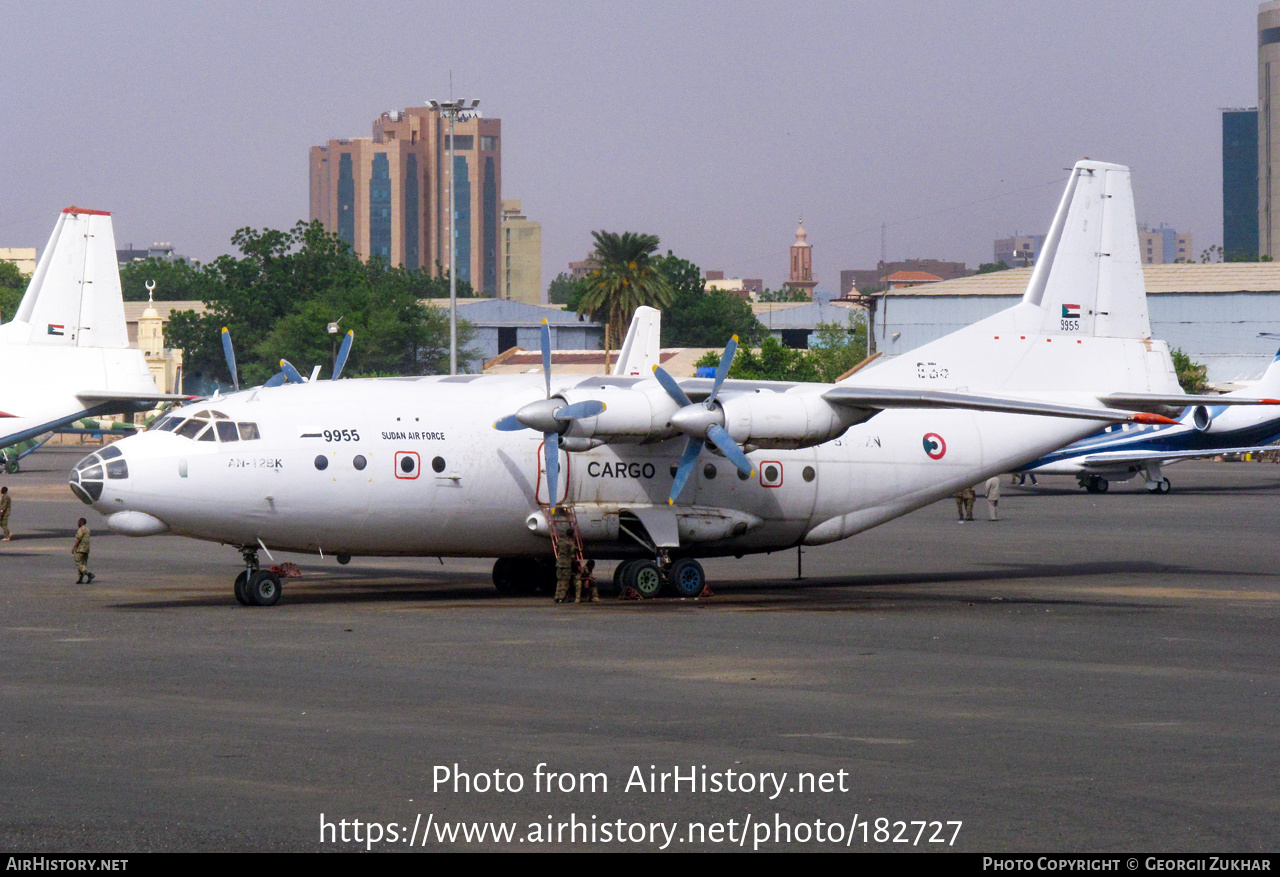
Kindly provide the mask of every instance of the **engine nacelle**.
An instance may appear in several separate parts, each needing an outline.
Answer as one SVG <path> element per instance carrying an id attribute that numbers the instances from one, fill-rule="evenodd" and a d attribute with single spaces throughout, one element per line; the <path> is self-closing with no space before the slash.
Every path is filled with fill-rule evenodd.
<path id="1" fill-rule="evenodd" d="M 816 393 L 794 393 L 760 390 L 720 399 L 724 415 L 724 426 L 732 438 L 740 444 L 758 448 L 791 449 L 814 446 L 837 438 L 854 425 L 870 418 L 875 412 L 830 404 Z"/>
<path id="2" fill-rule="evenodd" d="M 1228 431 L 1231 427 L 1225 427 L 1218 423 L 1216 414 L 1213 410 L 1205 406 L 1196 406 L 1192 411 L 1190 420 L 1195 429 L 1201 433 L 1214 433 Z"/>
<path id="3" fill-rule="evenodd" d="M 628 387 L 580 387 L 558 394 L 570 403 L 592 399 L 602 401 L 607 408 L 597 416 L 575 420 L 563 436 L 569 441 L 561 444 L 568 449 L 578 449 L 579 445 L 597 446 L 604 443 L 638 444 L 666 440 L 680 433 L 670 425 L 670 418 L 679 407 L 656 382 L 647 382 Z"/>

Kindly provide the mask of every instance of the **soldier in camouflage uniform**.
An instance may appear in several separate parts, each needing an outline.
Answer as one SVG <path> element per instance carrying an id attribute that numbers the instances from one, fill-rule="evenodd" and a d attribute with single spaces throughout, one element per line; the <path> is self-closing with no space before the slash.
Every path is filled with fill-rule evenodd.
<path id="1" fill-rule="evenodd" d="M 572 525 L 566 514 L 562 516 L 553 513 L 551 525 L 556 528 L 555 535 L 556 565 L 556 578 L 555 603 L 566 602 L 570 588 L 573 584 L 576 554 Z"/>
<path id="2" fill-rule="evenodd" d="M 87 564 L 90 548 L 90 532 L 85 518 L 78 519 L 78 525 L 72 550 L 73 555 L 79 575 L 77 584 L 86 583 L 90 585 L 96 576 L 87 569 Z"/>
<path id="3" fill-rule="evenodd" d="M 12 501 L 9 495 L 7 486 L 0 487 L 0 527 L 3 531 L 4 536 L 2 541 L 11 541 L 12 535 L 8 526 L 8 522 L 11 510 Z"/>
<path id="4" fill-rule="evenodd" d="M 573 579 L 574 593 L 574 602 L 598 602 L 599 598 L 596 592 L 593 574 L 596 562 L 592 559 L 588 559 L 582 564 L 575 564 L 575 574 Z"/>

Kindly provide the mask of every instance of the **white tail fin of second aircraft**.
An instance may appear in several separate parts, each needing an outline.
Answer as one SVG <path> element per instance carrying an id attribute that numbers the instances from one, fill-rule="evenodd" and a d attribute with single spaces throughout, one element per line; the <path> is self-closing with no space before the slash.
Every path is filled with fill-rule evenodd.
<path id="1" fill-rule="evenodd" d="M 121 349 L 129 347 L 111 216 L 106 212 L 70 207 L 63 210 L 12 322 L 5 327 L 4 341 L 13 344 Z"/>
<path id="2" fill-rule="evenodd" d="M 660 364 L 660 331 L 661 311 L 646 306 L 636 308 L 629 330 L 612 371 L 614 376 L 649 376 L 652 372 L 653 366 Z"/>

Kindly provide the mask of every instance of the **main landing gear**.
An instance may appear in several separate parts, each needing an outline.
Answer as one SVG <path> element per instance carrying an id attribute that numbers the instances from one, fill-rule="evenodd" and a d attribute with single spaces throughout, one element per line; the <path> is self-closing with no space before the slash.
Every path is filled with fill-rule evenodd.
<path id="1" fill-rule="evenodd" d="M 1171 483 L 1167 477 L 1162 477 L 1157 480 L 1148 480 L 1145 485 L 1146 489 L 1149 493 L 1158 494 L 1168 493 L 1171 489 Z"/>
<path id="2" fill-rule="evenodd" d="M 645 599 L 656 597 L 665 593 L 682 598 L 695 598 L 702 594 L 706 586 L 706 577 L 702 565 L 694 558 L 683 558 L 672 562 L 661 558 L 624 561 L 617 566 L 611 579 L 602 579 L 597 582 L 597 592 L 603 597 L 616 597 L 629 587 Z M 556 585 L 554 564 L 545 558 L 498 558 L 493 567 L 493 579 L 496 590 L 503 596 L 531 595 L 538 593 L 552 594 Z"/>
<path id="3" fill-rule="evenodd" d="M 1089 476 L 1083 476 L 1078 479 L 1079 486 L 1083 488 L 1090 493 L 1106 493 L 1109 487 L 1109 483 L 1107 479 L 1094 475 Z"/>
<path id="4" fill-rule="evenodd" d="M 282 591 L 280 579 L 273 571 L 259 569 L 258 551 L 256 547 L 244 546 L 240 549 L 247 568 L 236 577 L 234 584 L 234 594 L 237 602 L 244 606 L 272 606 L 279 602 Z"/>

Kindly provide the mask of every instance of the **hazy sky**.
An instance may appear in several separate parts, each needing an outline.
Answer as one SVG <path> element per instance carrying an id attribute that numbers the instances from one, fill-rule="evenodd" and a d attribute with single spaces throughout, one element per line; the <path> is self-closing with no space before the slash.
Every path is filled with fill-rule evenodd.
<path id="1" fill-rule="evenodd" d="M 977 263 L 991 260 L 994 237 L 1045 231 L 1071 163 L 1084 156 L 1131 165 L 1140 221 L 1192 231 L 1196 252 L 1221 240 L 1221 106 L 1256 106 L 1256 3 L 1251 0 L 876 2 L 396 2 L 37 3 L 0 1 L 5 36 L 0 75 L 0 246 L 44 246 L 59 210 L 71 204 L 113 211 L 118 245 L 171 241 L 180 252 L 205 261 L 230 250 L 229 236 L 240 226 L 285 228 L 308 216 L 307 148 L 331 138 L 367 136 L 378 113 L 448 96 L 451 70 L 455 96 L 480 99 L 482 112 L 503 121 L 503 197 L 522 199 L 527 216 L 543 224 L 543 284 L 590 250 L 592 229 L 656 233 L 668 248 L 706 268 L 781 284 L 798 215 L 804 217 L 821 286 L 835 290 L 841 269 L 875 267 L 886 222 L 888 258 L 928 257 Z"/>

